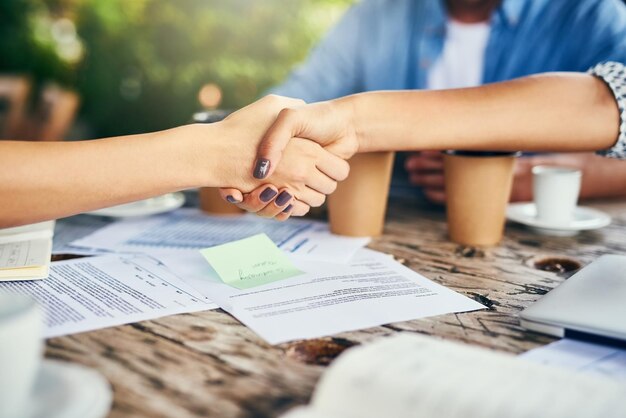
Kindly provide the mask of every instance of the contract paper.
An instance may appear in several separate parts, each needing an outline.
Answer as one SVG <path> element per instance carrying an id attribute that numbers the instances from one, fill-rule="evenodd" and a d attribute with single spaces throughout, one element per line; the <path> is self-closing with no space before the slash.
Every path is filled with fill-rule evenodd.
<path id="1" fill-rule="evenodd" d="M 53 241 L 52 254 L 100 255 L 109 252 L 98 249 L 71 246 L 71 242 L 83 238 L 108 225 L 114 222 L 113 218 L 83 214 L 57 220 L 54 230 L 54 237 Z"/>
<path id="2" fill-rule="evenodd" d="M 520 357 L 542 364 L 569 369 L 583 373 L 588 373 L 602 376 L 626 382 L 626 349 L 622 349 L 614 347 L 569 339 L 563 339 L 552 343 L 529 351 L 521 355 Z"/>
<path id="3" fill-rule="evenodd" d="M 352 330 L 367 328 L 384 324 L 455 312 L 474 311 L 485 307 L 472 300 L 433 282 L 405 267 L 388 256 L 371 250 L 361 249 L 349 265 L 341 265 L 293 259 L 295 264 L 305 274 L 247 290 L 239 290 L 223 283 L 217 276 L 199 253 L 187 254 L 182 258 L 175 255 L 164 255 L 161 260 L 184 279 L 187 283 L 207 296 L 271 344 L 276 344 L 293 340 L 315 338 Z"/>
<path id="4" fill-rule="evenodd" d="M 44 337 L 48 338 L 93 330 L 151 319 L 174 314 L 200 311 L 215 308 L 203 296 L 176 276 L 160 262 L 147 256 L 132 256 L 107 255 L 52 263 L 49 276 L 46 280 L 33 282 L 0 282 L 0 292 L 24 294 L 33 297 L 40 305 L 44 313 Z"/>
<path id="5" fill-rule="evenodd" d="M 345 263 L 361 248 L 369 242 L 369 238 L 352 238 L 336 236 L 330 233 L 326 224 L 321 222 L 298 220 L 292 220 L 281 222 L 261 218 L 254 215 L 248 215 L 237 217 L 221 217 L 209 216 L 195 209 L 184 208 L 170 213 L 150 217 L 121 220 L 84 238 L 73 242 L 73 246 L 93 248 L 118 252 L 140 252 L 158 255 L 175 251 L 194 251 L 246 238 L 264 232 L 282 251 L 297 257 L 328 262 Z"/>

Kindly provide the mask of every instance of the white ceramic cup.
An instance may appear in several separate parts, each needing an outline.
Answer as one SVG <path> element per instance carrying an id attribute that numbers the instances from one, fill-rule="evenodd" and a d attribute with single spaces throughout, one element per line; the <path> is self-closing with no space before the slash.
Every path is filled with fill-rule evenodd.
<path id="1" fill-rule="evenodd" d="M 534 201 L 537 213 L 537 220 L 545 222 L 554 225 L 567 225 L 571 223 L 577 203 L 580 191 L 582 174 L 580 170 L 566 167 L 550 166 L 536 166 L 532 168 L 533 178 L 533 189 Z"/>
<path id="2" fill-rule="evenodd" d="M 41 328 L 42 324 L 40 311 L 35 301 L 25 296 L 0 294 L 0 418 L 18 418 L 26 416 L 29 410 L 27 406 L 41 362 L 43 350 L 43 341 L 41 337 Z"/>

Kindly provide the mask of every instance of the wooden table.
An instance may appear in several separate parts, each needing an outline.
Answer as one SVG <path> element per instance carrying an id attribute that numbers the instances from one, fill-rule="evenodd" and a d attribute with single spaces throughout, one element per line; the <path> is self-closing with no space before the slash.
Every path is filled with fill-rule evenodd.
<path id="1" fill-rule="evenodd" d="M 556 257 L 585 265 L 604 253 L 626 253 L 626 202 L 592 205 L 610 213 L 614 219 L 611 227 L 570 238 L 554 238 L 540 236 L 520 226 L 508 225 L 505 238 L 500 246 L 486 251 L 460 247 L 447 241 L 444 213 L 440 210 L 419 208 L 411 202 L 392 200 L 385 235 L 371 243 L 371 248 L 391 254 L 411 268 L 437 282 L 490 306 L 489 310 L 460 314 L 453 314 L 393 324 L 342 334 L 327 338 L 270 346 L 232 317 L 220 310 L 181 315 L 49 340 L 47 346 L 47 357 L 72 361 L 96 368 L 108 378 L 114 389 L 113 417 L 275 417 L 294 406 L 307 402 L 324 367 L 347 347 L 398 332 L 421 333 L 516 354 L 550 342 L 552 338 L 528 332 L 519 327 L 517 313 L 564 280 L 567 274 L 538 270 L 535 262 Z"/>

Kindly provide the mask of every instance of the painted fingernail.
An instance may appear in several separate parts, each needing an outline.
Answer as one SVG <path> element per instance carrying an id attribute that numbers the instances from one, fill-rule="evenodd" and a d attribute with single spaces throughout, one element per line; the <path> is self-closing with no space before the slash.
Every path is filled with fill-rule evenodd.
<path id="1" fill-rule="evenodd" d="M 228 202 L 232 203 L 236 203 L 239 201 L 232 196 L 233 195 L 228 195 L 226 199 L 227 199 Z"/>
<path id="2" fill-rule="evenodd" d="M 275 202 L 277 206 L 282 206 L 286 204 L 292 197 L 288 192 L 284 191 L 280 193 Z"/>
<path id="3" fill-rule="evenodd" d="M 277 193 L 278 192 L 273 189 L 268 187 L 260 194 L 260 200 L 263 202 L 269 202 Z"/>
<path id="4" fill-rule="evenodd" d="M 258 179 L 264 179 L 267 175 L 269 171 L 270 165 L 270 161 L 267 159 L 259 158 L 261 159 L 257 159 L 255 166 L 254 173 L 253 171 L 253 176 Z"/>
<path id="5" fill-rule="evenodd" d="M 281 212 L 285 213 L 289 212 L 293 207 L 293 206 L 294 205 L 290 204 Z"/>

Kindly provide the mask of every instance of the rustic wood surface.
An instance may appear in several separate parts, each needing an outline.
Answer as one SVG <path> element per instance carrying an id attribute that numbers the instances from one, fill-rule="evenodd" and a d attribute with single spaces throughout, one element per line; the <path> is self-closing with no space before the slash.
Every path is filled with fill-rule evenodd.
<path id="1" fill-rule="evenodd" d="M 232 317 L 220 310 L 180 315 L 92 332 L 51 339 L 47 343 L 47 357 L 77 362 L 95 368 L 106 376 L 113 386 L 114 402 L 110 417 L 275 417 L 296 405 L 307 402 L 324 367 L 347 347 L 397 332 L 421 333 L 516 354 L 550 342 L 551 338 L 520 329 L 517 313 L 564 280 L 569 274 L 538 270 L 534 263 L 549 260 L 568 266 L 568 262 L 586 264 L 604 253 L 626 253 L 626 201 L 592 205 L 613 215 L 613 225 L 601 230 L 583 233 L 571 238 L 543 237 L 520 226 L 508 224 L 505 239 L 499 247 L 484 250 L 460 247 L 446 240 L 445 216 L 441 210 L 420 208 L 411 202 L 392 201 L 385 234 L 371 244 L 371 248 L 391 254 L 409 267 L 435 281 L 490 306 L 489 310 L 396 323 L 321 339 L 270 346 Z"/>

